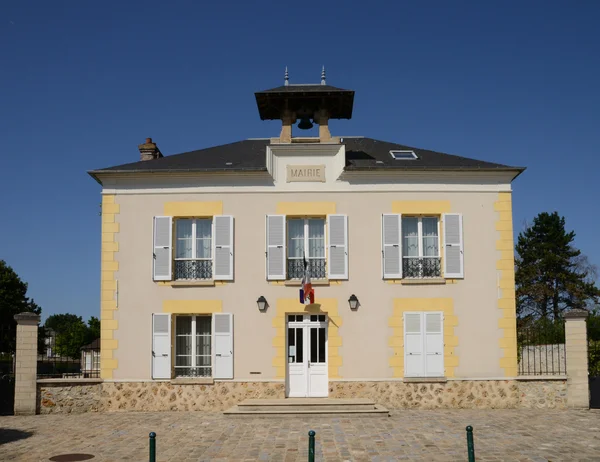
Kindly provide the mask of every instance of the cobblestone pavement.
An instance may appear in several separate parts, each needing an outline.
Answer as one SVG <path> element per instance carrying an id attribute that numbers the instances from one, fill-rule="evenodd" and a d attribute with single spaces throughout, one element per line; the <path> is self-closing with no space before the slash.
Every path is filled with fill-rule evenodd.
<path id="1" fill-rule="evenodd" d="M 225 417 L 219 414 L 185 413 L 117 413 L 15 417 L 0 417 L 0 460 L 47 461 L 49 457 L 69 453 L 84 453 L 96 456 L 91 461 L 148 461 L 148 432 L 157 432 L 157 461 L 307 461 L 307 433 L 310 428 L 317 432 L 316 461 L 391 461 L 396 460 L 467 461 L 465 427 L 470 423 L 474 428 L 477 461 L 600 461 L 600 411 L 502 410 L 447 410 L 425 411 L 408 410 L 393 412 L 391 417 L 337 418 L 328 417 L 302 418 L 257 418 Z"/>

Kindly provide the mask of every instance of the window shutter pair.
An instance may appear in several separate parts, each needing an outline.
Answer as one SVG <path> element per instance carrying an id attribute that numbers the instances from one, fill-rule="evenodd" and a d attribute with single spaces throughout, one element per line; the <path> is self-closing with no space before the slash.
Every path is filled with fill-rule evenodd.
<path id="1" fill-rule="evenodd" d="M 382 217 L 382 271 L 383 279 L 398 279 L 402 278 L 402 214 L 384 214 Z M 464 254 L 463 247 L 462 214 L 442 214 L 443 223 L 444 273 L 444 278 L 464 278 Z"/>
<path id="2" fill-rule="evenodd" d="M 346 215 L 335 214 L 327 216 L 327 266 L 329 279 L 348 279 L 348 228 Z M 286 215 L 267 215 L 266 220 L 266 271 L 268 280 L 286 280 L 286 275 Z"/>
<path id="3" fill-rule="evenodd" d="M 404 348 L 405 352 L 404 373 L 405 377 L 444 377 L 443 325 L 443 314 L 440 312 L 425 312 L 421 313 L 404 313 Z"/>
<path id="4" fill-rule="evenodd" d="M 212 377 L 216 379 L 233 379 L 233 315 L 229 313 L 214 313 L 212 317 L 213 332 Z M 153 335 L 152 342 L 152 379 L 171 379 L 172 366 L 171 353 L 172 348 L 171 331 L 171 314 L 153 313 L 152 331 Z"/>
<path id="5" fill-rule="evenodd" d="M 233 224 L 233 217 L 225 215 L 218 215 L 213 217 L 213 234 L 212 239 L 213 253 L 213 279 L 218 280 L 233 280 L 234 245 L 233 244 L 234 231 Z M 153 279 L 156 281 L 167 281 L 172 280 L 173 240 L 172 234 L 173 228 L 173 219 L 169 216 L 154 216 L 153 251 Z"/>

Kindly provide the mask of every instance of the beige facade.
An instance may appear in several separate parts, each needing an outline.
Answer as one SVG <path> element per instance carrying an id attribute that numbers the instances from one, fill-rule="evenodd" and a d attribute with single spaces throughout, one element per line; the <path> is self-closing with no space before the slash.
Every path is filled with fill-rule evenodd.
<path id="1" fill-rule="evenodd" d="M 105 203 L 114 222 L 103 228 L 102 374 L 105 380 L 144 381 L 152 380 L 152 313 L 191 314 L 232 313 L 234 325 L 233 381 L 284 381 L 286 377 L 285 326 L 286 313 L 321 312 L 329 314 L 328 345 L 329 381 L 382 381 L 404 379 L 404 312 L 443 312 L 444 377 L 450 379 L 513 378 L 516 374 L 516 331 L 514 309 L 514 271 L 505 262 L 512 239 L 510 180 L 514 174 L 486 172 L 374 173 L 342 175 L 343 145 L 308 146 L 287 145 L 279 155 L 267 149 L 267 165 L 273 174 L 106 175 L 103 179 Z M 315 283 L 316 305 L 304 306 L 298 302 L 299 287 L 283 281 L 268 281 L 266 275 L 266 215 L 308 216 L 347 215 L 348 230 L 348 278 Z M 234 222 L 234 280 L 181 285 L 172 281 L 153 281 L 153 216 L 202 217 L 215 215 L 232 215 Z M 402 279 L 382 279 L 382 214 L 392 214 L 437 216 L 440 221 L 439 243 L 443 269 L 444 251 L 443 245 L 444 213 L 462 214 L 464 261 L 464 278 Z M 314 182 L 286 182 L 288 165 L 324 166 L 325 179 Z M 262 294 L 270 305 L 264 313 L 258 310 L 256 301 Z M 361 303 L 357 310 L 350 310 L 348 299 L 354 293 Z"/>

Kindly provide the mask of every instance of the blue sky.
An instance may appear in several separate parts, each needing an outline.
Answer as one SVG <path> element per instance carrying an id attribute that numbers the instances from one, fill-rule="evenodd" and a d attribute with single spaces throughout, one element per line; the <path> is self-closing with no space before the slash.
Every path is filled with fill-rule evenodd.
<path id="1" fill-rule="evenodd" d="M 517 232 L 540 211 L 559 211 L 577 233 L 576 243 L 594 264 L 600 264 L 600 247 L 597 240 L 600 157 L 600 1 L 461 2 L 343 2 L 337 3 L 275 2 L 136 2 L 28 1 L 6 0 L 0 3 L 0 259 L 5 259 L 29 285 L 29 294 L 42 306 L 44 315 L 68 311 L 86 317 L 99 314 L 100 248 L 100 188 L 85 171 L 138 160 L 137 146 L 150 136 L 167 155 L 253 137 L 276 136 L 279 124 L 259 121 L 253 92 L 283 84 L 283 68 L 288 65 L 291 83 L 318 83 L 322 64 L 326 66 L 329 84 L 356 91 L 353 120 L 330 123 L 335 135 L 360 135 L 512 165 L 529 167 L 514 184 L 514 223 Z"/>

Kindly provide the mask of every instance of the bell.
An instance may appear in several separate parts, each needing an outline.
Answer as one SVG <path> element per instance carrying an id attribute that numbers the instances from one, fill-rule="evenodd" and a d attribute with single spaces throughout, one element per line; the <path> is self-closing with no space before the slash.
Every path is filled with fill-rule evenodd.
<path id="1" fill-rule="evenodd" d="M 306 118 L 302 118 L 298 125 L 298 128 L 302 130 L 308 130 L 314 127 L 312 123 L 308 117 L 304 117 Z"/>

